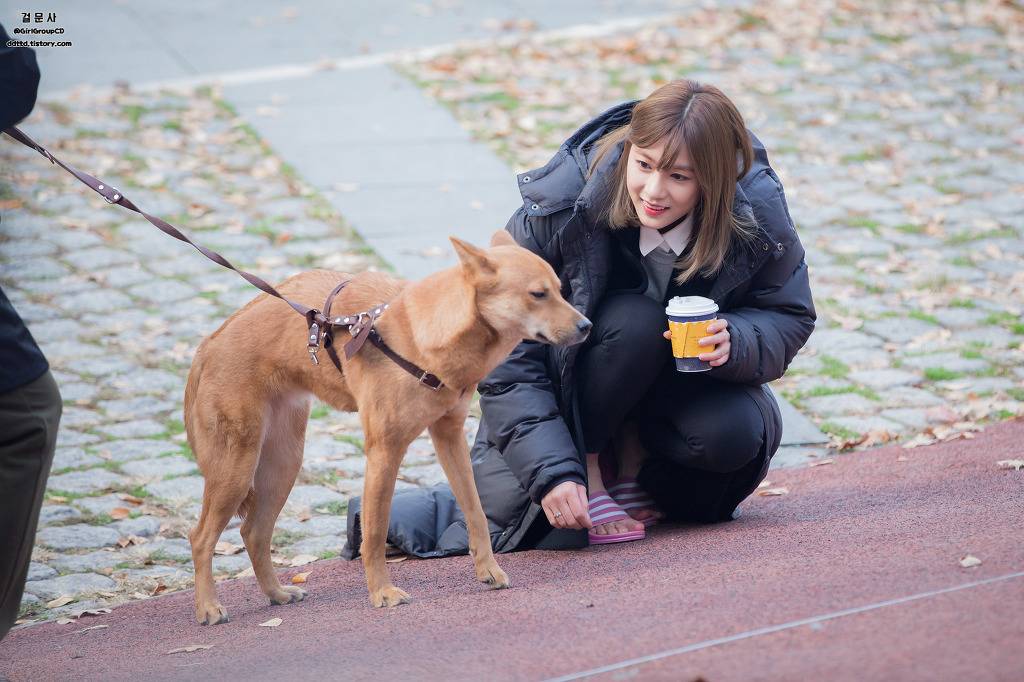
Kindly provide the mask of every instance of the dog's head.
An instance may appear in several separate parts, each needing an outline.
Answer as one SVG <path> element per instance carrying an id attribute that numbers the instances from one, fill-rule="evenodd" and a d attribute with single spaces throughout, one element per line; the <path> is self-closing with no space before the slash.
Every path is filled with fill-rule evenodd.
<path id="1" fill-rule="evenodd" d="M 462 277 L 475 288 L 478 311 L 488 323 L 502 334 L 514 334 L 523 339 L 559 345 L 570 345 L 584 342 L 593 324 L 561 296 L 559 279 L 550 265 L 540 257 L 518 245 L 506 231 L 497 231 L 491 239 L 491 249 L 481 249 L 454 237 L 450 237 L 461 263 Z"/>

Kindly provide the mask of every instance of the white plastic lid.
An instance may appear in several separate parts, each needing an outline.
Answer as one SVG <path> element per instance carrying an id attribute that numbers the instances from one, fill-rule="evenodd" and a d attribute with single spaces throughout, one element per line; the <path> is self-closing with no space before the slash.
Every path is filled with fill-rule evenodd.
<path id="1" fill-rule="evenodd" d="M 699 296 L 685 296 L 683 297 L 674 297 L 670 300 L 666 309 L 666 315 L 683 316 L 692 316 L 705 315 L 717 312 L 719 308 L 717 304 L 711 299 Z"/>

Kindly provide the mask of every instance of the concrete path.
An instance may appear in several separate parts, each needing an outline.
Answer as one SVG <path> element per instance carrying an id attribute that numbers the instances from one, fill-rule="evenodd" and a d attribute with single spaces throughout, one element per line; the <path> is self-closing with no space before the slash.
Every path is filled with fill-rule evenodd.
<path id="1" fill-rule="evenodd" d="M 192 621 L 191 592 L 140 602 L 63 626 L 52 623 L 15 630 L 0 647 L 0 674 L 13 680 L 92 679 L 116 680 L 265 679 L 565 680 L 588 678 L 615 680 L 946 679 L 1011 680 L 1023 677 L 1024 546 L 1020 543 L 1020 514 L 1024 472 L 999 468 L 997 460 L 1019 458 L 1024 419 L 996 425 L 976 437 L 907 451 L 897 447 L 837 458 L 833 464 L 773 473 L 770 488 L 786 488 L 787 495 L 751 497 L 738 521 L 718 526 L 659 526 L 646 541 L 571 552 L 525 552 L 499 557 L 515 587 L 494 593 L 474 583 L 468 557 L 391 564 L 394 581 L 415 596 L 412 605 L 377 611 L 368 606 L 360 564 L 337 561 L 315 565 L 307 581 L 310 597 L 298 606 L 270 607 L 251 579 L 221 583 L 219 591 L 233 621 L 220 627 L 200 627 Z M 210 647 L 190 653 L 167 653 L 191 645 Z M 967 555 L 980 559 L 980 566 L 962 566 Z M 278 627 L 259 627 L 273 617 L 282 619 Z"/>

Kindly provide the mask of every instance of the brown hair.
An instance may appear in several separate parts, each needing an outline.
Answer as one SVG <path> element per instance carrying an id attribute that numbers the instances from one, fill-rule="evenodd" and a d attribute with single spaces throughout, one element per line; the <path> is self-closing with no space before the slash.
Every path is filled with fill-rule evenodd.
<path id="1" fill-rule="evenodd" d="M 606 134 L 596 144 L 596 152 L 589 172 L 591 176 L 604 157 L 620 143 L 624 143 L 621 157 L 615 167 L 603 215 L 612 230 L 639 225 L 640 221 L 627 189 L 626 172 L 631 145 L 648 148 L 665 139 L 664 153 L 658 163 L 659 171 L 672 166 L 680 150 L 686 148 L 701 193 L 694 210 L 694 247 L 676 262 L 677 283 L 682 284 L 699 272 L 708 278 L 719 271 L 729 250 L 732 234 L 746 240 L 754 236 L 755 226 L 732 212 L 736 181 L 748 172 L 752 164 L 753 152 L 743 119 L 736 107 L 718 88 L 689 80 L 676 80 L 663 85 L 635 106 L 629 123 Z"/>

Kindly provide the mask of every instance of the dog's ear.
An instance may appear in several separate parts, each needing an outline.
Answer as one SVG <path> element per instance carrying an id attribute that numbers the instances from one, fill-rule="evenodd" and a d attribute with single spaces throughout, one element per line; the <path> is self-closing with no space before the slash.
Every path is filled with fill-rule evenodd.
<path id="1" fill-rule="evenodd" d="M 494 263 L 489 260 L 485 251 L 467 242 L 461 240 L 451 235 L 450 239 L 461 262 L 463 268 L 467 273 L 476 277 L 485 277 L 495 274 L 496 271 Z"/>
<path id="2" fill-rule="evenodd" d="M 515 246 L 516 242 L 508 232 L 504 230 L 499 230 L 493 234 L 490 244 L 491 247 L 502 246 Z"/>

